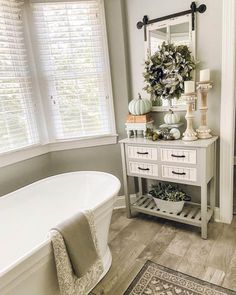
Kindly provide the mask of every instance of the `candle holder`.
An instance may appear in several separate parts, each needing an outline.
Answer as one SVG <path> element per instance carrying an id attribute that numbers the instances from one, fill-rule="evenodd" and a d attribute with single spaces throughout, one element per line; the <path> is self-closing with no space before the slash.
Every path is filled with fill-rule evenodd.
<path id="1" fill-rule="evenodd" d="M 201 96 L 201 105 L 199 109 L 201 114 L 200 125 L 198 129 L 196 130 L 197 132 L 198 138 L 203 139 L 211 138 L 213 136 L 209 133 L 211 133 L 211 131 L 207 126 L 207 109 L 208 111 L 207 102 L 207 98 L 209 90 L 212 88 L 212 82 L 210 81 L 202 81 L 197 83 L 197 90 L 200 92 Z"/>
<path id="2" fill-rule="evenodd" d="M 183 134 L 183 136 L 182 140 L 187 141 L 193 141 L 198 139 L 197 136 L 197 134 L 193 128 L 193 120 L 194 116 L 193 113 L 195 102 L 197 98 L 195 91 L 194 93 L 186 93 L 181 96 L 186 100 L 187 108 L 187 112 L 185 117 L 187 122 L 187 126 L 186 130 Z"/>

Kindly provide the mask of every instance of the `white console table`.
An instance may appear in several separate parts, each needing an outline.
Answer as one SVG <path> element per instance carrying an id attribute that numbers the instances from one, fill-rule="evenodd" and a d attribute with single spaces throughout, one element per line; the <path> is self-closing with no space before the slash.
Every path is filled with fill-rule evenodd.
<path id="1" fill-rule="evenodd" d="M 201 232 L 202 238 L 207 239 L 207 225 L 213 215 L 215 206 L 216 182 L 216 148 L 217 138 L 216 136 L 209 139 L 193 141 L 194 142 L 185 142 L 181 140 L 169 141 L 153 141 L 142 138 L 128 138 L 120 141 L 122 158 L 124 184 L 124 188 L 126 200 L 127 217 L 130 218 L 133 212 L 140 212 L 196 226 L 201 228 Z M 182 212 L 178 214 L 173 214 L 162 212 L 157 208 L 152 198 L 143 194 L 142 178 L 163 181 L 186 184 L 201 187 L 201 200 L 200 204 L 189 202 L 186 203 Z M 128 177 L 138 177 L 139 192 L 136 195 L 136 201 L 131 203 L 128 185 Z M 208 190 L 209 192 L 209 201 L 208 198 Z"/>

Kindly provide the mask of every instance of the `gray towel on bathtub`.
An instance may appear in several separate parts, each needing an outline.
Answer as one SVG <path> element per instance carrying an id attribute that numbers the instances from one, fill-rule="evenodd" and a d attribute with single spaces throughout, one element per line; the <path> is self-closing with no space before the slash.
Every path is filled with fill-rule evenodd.
<path id="1" fill-rule="evenodd" d="M 59 224 L 53 229 L 59 231 L 63 237 L 71 263 L 74 273 L 78 278 L 86 274 L 86 273 L 98 259 L 98 255 L 94 244 L 90 228 L 88 221 L 86 217 L 83 213 L 79 213 Z"/>

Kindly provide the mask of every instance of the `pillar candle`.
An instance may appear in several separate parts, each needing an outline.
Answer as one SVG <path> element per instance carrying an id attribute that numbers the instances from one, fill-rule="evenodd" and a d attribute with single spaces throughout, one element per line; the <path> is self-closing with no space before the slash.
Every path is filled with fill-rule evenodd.
<path id="1" fill-rule="evenodd" d="M 195 91 L 195 82 L 193 81 L 185 81 L 184 84 L 184 92 L 187 93 L 194 93 Z"/>
<path id="2" fill-rule="evenodd" d="M 210 70 L 208 69 L 203 69 L 205 70 L 201 70 L 200 73 L 200 82 L 209 81 L 210 81 Z"/>

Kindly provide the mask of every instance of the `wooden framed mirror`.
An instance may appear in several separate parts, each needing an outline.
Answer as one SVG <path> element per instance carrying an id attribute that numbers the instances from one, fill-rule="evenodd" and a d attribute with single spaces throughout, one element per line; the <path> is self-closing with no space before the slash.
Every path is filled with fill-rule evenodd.
<path id="1" fill-rule="evenodd" d="M 153 55 L 158 49 L 158 46 L 162 44 L 164 41 L 173 43 L 177 45 L 187 45 L 190 49 L 194 58 L 196 59 L 196 31 L 192 30 L 193 26 L 192 21 L 193 21 L 192 14 L 190 13 L 188 14 L 172 18 L 158 22 L 149 24 L 146 25 L 146 30 L 145 53 L 145 60 L 149 54 Z M 162 99 L 158 100 L 160 105 L 153 105 L 153 111 L 167 111 L 171 107 L 175 111 L 181 111 L 186 110 L 186 105 L 184 99 L 178 98 L 180 99 L 173 99 L 170 104 L 169 100 Z M 195 76 L 193 72 L 193 78 Z"/>

